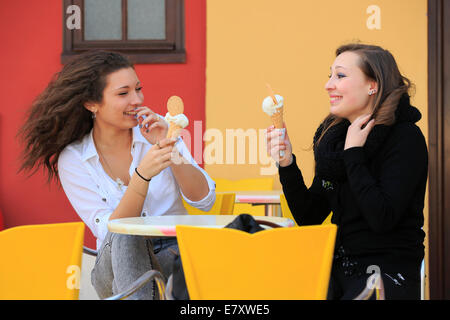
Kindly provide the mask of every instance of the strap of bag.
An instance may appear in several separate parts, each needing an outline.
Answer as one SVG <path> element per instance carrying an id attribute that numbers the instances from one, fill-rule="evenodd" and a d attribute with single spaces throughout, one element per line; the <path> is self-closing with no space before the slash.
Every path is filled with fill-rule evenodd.
<path id="1" fill-rule="evenodd" d="M 278 228 L 283 227 L 275 223 L 263 220 L 255 220 L 258 224 L 263 225 L 264 225 L 274 228 Z"/>

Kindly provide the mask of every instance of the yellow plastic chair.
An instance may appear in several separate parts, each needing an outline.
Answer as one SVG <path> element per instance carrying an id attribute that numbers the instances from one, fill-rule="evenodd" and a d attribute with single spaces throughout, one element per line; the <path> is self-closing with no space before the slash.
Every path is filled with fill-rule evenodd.
<path id="1" fill-rule="evenodd" d="M 214 180 L 216 184 L 216 191 L 219 192 L 246 191 L 268 191 L 273 190 L 273 178 L 256 178 L 235 180 L 223 179 L 219 178 Z M 235 204 L 233 214 L 237 215 L 242 213 L 246 213 L 257 216 L 264 216 L 264 206 L 253 206 L 250 204 L 242 204 L 238 203 Z"/>
<path id="2" fill-rule="evenodd" d="M 260 300 L 283 299 L 326 299 L 331 269 L 337 226 L 331 225 L 282 228 L 275 228 L 251 234 L 238 230 L 226 228 L 207 228 L 187 226 L 177 226 L 176 229 L 183 268 L 190 299 L 197 300 L 209 299 L 214 300 Z"/>
<path id="3" fill-rule="evenodd" d="M 0 232 L 0 253 L 1 257 L 0 272 L 0 299 L 17 300 L 78 300 L 81 277 L 81 262 L 84 234 L 84 223 L 80 222 L 72 223 L 64 223 L 20 226 L 7 229 Z"/>
<path id="4" fill-rule="evenodd" d="M 282 212 L 282 216 L 286 218 L 289 218 L 293 220 L 296 226 L 298 225 L 295 221 L 295 220 L 288 206 L 286 198 L 284 194 L 281 194 L 280 197 L 280 203 Z M 328 217 L 324 220 L 322 224 L 324 225 L 329 224 L 331 224 L 331 220 L 332 214 L 331 212 Z"/>
<path id="5" fill-rule="evenodd" d="M 190 215 L 203 215 L 210 214 L 214 215 L 227 214 L 232 214 L 235 203 L 235 193 L 227 193 L 225 194 L 216 194 L 216 200 L 213 206 L 210 210 L 206 212 L 194 207 L 190 206 L 183 198 L 183 203 L 186 209 Z"/>
<path id="6" fill-rule="evenodd" d="M 225 193 L 227 194 L 222 194 L 222 202 L 220 214 L 230 214 L 234 212 L 235 200 L 235 193 Z"/>

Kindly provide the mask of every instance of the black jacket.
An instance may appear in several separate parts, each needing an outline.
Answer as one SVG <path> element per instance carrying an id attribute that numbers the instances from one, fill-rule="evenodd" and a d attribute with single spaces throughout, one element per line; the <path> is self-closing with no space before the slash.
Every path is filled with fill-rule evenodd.
<path id="1" fill-rule="evenodd" d="M 423 211 L 428 168 L 428 154 L 425 140 L 421 131 L 414 123 L 420 119 L 420 112 L 409 104 L 409 98 L 404 105 L 399 104 L 396 122 L 391 128 L 387 137 L 373 158 L 367 159 L 364 147 L 354 147 L 341 152 L 347 178 L 340 182 L 330 182 L 316 175 L 310 188 L 306 187 L 301 172 L 296 163 L 295 155 L 292 165 L 279 168 L 280 181 L 290 209 L 298 225 L 321 224 L 332 210 L 332 221 L 338 227 L 335 249 L 344 247 L 346 255 L 362 258 L 368 264 L 378 264 L 388 269 L 393 268 L 407 272 L 417 272 L 424 255 L 424 234 L 422 227 L 424 222 Z"/>

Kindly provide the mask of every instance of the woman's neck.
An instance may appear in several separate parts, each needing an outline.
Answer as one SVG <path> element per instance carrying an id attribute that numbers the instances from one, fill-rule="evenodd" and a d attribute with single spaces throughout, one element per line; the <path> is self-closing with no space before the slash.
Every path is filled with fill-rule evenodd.
<path id="1" fill-rule="evenodd" d="M 131 147 L 132 139 L 132 129 L 107 129 L 102 127 L 96 123 L 94 123 L 93 132 L 93 138 L 97 147 L 101 148 L 102 150 L 109 151 L 120 149 L 128 149 Z"/>

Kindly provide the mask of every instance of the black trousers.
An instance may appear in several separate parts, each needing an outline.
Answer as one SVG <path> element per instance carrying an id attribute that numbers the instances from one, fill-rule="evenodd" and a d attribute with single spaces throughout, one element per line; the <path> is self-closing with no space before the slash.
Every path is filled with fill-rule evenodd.
<path id="1" fill-rule="evenodd" d="M 361 264 L 354 260 L 344 260 L 340 259 L 333 262 L 332 272 L 331 274 L 327 298 L 331 300 L 351 300 L 358 296 L 365 288 L 368 285 L 367 280 L 372 273 L 367 273 L 367 265 Z M 407 274 L 394 268 L 384 268 L 381 266 L 379 270 L 382 277 L 385 293 L 385 300 L 420 300 L 421 294 L 420 272 L 415 274 Z M 377 299 L 373 293 L 372 300 Z"/>

